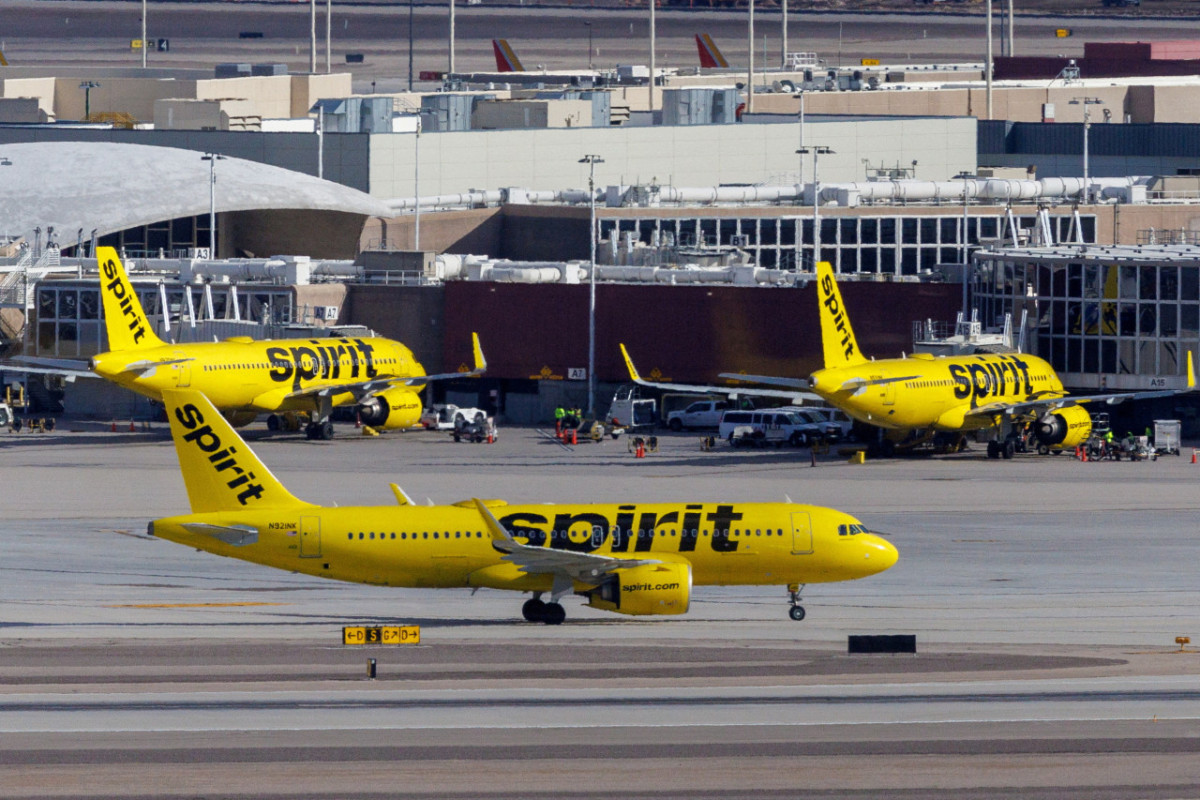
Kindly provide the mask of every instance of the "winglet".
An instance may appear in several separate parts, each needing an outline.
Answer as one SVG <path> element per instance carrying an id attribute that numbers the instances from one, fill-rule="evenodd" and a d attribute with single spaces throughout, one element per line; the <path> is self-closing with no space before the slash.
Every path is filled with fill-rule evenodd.
<path id="1" fill-rule="evenodd" d="M 482 350 L 479 338 L 477 333 L 473 331 L 472 336 L 475 370 L 472 374 L 483 375 L 487 368 L 487 362 Z"/>
<path id="2" fill-rule="evenodd" d="M 498 521 L 484 502 L 477 498 L 473 498 L 473 502 L 484 520 L 489 530 L 494 544 L 511 546 L 518 544 L 515 540 L 503 526 Z"/>
<path id="3" fill-rule="evenodd" d="M 393 492 L 400 506 L 410 506 L 415 505 L 410 496 L 396 483 L 391 483 L 389 485 Z"/>
<path id="4" fill-rule="evenodd" d="M 642 380 L 638 373 L 633 361 L 627 351 L 625 346 L 622 342 L 619 346 L 623 356 L 629 374 L 632 381 L 636 383 L 642 383 Z"/>

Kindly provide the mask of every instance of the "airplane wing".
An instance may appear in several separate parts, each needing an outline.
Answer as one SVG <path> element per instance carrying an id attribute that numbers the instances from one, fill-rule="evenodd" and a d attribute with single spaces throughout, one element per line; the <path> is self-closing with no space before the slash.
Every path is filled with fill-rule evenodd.
<path id="1" fill-rule="evenodd" d="M 422 385 L 433 381 L 475 377 L 481 376 L 486 372 L 487 366 L 486 359 L 483 354 L 477 333 L 472 333 L 472 338 L 474 362 L 474 368 L 469 371 L 463 371 L 422 376 L 411 378 L 406 381 L 407 385 Z"/>
<path id="2" fill-rule="evenodd" d="M 498 521 L 484 502 L 474 498 L 474 503 L 488 526 L 494 548 L 504 553 L 503 560 L 511 562 L 527 574 L 550 574 L 554 576 L 557 584 L 561 578 L 596 585 L 615 570 L 663 562 L 653 559 L 635 559 L 559 550 L 541 546 L 524 545 L 516 541 Z"/>
<path id="3" fill-rule="evenodd" d="M 636 384 L 648 387 L 675 391 L 744 396 L 753 396 L 776 397 L 790 399 L 820 399 L 816 394 L 800 391 L 790 391 L 714 385 L 696 385 L 667 382 L 656 382 L 643 379 L 638 372 L 624 345 L 620 344 L 620 348 L 631 379 Z M 796 385 L 802 388 L 807 387 L 807 383 L 797 379 L 776 378 L 761 381 L 767 383 L 778 383 L 778 385 Z M 720 376 L 739 380 L 755 380 L 761 376 L 724 374 Z"/>
<path id="4" fill-rule="evenodd" d="M 810 386 L 808 379 L 796 378 L 789 378 L 737 373 L 720 373 L 718 377 L 730 380 L 769 385 L 774 385 L 798 389 L 806 389 Z"/>

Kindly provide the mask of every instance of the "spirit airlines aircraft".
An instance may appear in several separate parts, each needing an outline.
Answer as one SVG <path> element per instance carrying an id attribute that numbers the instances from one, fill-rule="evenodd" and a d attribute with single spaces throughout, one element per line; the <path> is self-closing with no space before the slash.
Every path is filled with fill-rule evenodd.
<path id="1" fill-rule="evenodd" d="M 869 360 L 859 348 L 830 263 L 819 261 L 816 271 L 824 366 L 805 379 L 722 373 L 720 377 L 809 390 L 858 421 L 889 430 L 908 432 L 962 432 L 995 428 L 1000 435 L 988 443 L 988 458 L 1012 458 L 1016 451 L 1015 423 L 1030 423 L 1040 453 L 1076 447 L 1090 436 L 1093 423 L 1084 403 L 1116 404 L 1124 401 L 1169 396 L 1195 389 L 1192 352 L 1188 352 L 1187 389 L 1116 393 L 1070 398 L 1053 368 L 1044 359 L 1024 354 L 938 356 L 920 353 L 901 358 Z M 737 389 L 741 395 L 779 395 L 779 390 Z M 626 354 L 632 379 L 645 385 L 656 385 L 640 380 Z M 710 390 L 729 392 L 729 388 L 705 387 Z"/>
<path id="2" fill-rule="evenodd" d="M 427 376 L 408 348 L 395 341 L 377 337 L 255 341 L 247 337 L 235 337 L 218 342 L 171 344 L 163 341 L 154 333 L 114 248 L 98 247 L 97 252 L 101 275 L 101 291 L 110 350 L 90 359 L 91 372 L 157 401 L 165 390 L 188 387 L 204 392 L 235 424 L 249 424 L 259 413 L 310 412 L 313 420 L 305 431 L 309 439 L 332 438 L 331 408 L 355 403 L 364 424 L 384 429 L 411 427 L 418 421 L 422 407 L 418 392 L 426 381 L 483 374 L 486 367 L 477 336 L 472 338 L 476 365 L 472 372 Z"/>
<path id="3" fill-rule="evenodd" d="M 1111 405 L 1130 400 L 1170 396 L 1195 389 L 1192 352 L 1188 351 L 1187 389 L 1116 393 L 1070 398 L 1050 363 L 1028 354 L 988 354 L 938 357 L 920 353 L 901 358 L 868 360 L 860 351 L 830 263 L 817 264 L 817 286 L 825 368 L 815 371 L 807 381 L 757 376 L 727 376 L 780 385 L 804 386 L 859 421 L 890 430 L 958 432 L 995 428 L 1002 434 L 988 443 L 989 458 L 1012 458 L 1017 447 L 1013 423 L 1030 423 L 1040 453 L 1075 447 L 1089 438 L 1093 424 L 1084 404 L 1103 402 Z"/>
<path id="4" fill-rule="evenodd" d="M 559 599 L 571 593 L 583 596 L 590 607 L 628 615 L 675 615 L 687 612 L 693 585 L 787 585 L 791 595 L 791 619 L 804 619 L 799 593 L 801 584 L 858 579 L 882 572 L 898 561 L 895 547 L 849 515 L 828 508 L 788 503 L 693 502 L 644 504 L 508 505 L 503 501 L 473 499 L 446 506 L 415 506 L 399 486 L 391 485 L 399 505 L 370 507 L 321 507 L 297 499 L 284 488 L 204 395 L 190 390 L 164 390 L 163 395 L 192 513 L 152 521 L 148 534 L 217 554 L 309 575 L 375 585 L 434 588 L 483 587 L 533 593 L 521 610 L 528 621 L 559 625 L 566 616 Z"/>

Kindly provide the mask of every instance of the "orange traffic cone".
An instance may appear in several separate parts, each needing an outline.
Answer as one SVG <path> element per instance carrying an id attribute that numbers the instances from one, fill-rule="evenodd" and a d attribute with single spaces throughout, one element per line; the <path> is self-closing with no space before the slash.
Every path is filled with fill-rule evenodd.
<path id="1" fill-rule="evenodd" d="M 570 429 L 570 445 L 577 445 L 577 431 L 574 429 Z"/>
<path id="2" fill-rule="evenodd" d="M 111 424 L 111 432 L 115 433 L 116 431 L 117 433 L 117 426 L 114 418 Z"/>
<path id="3" fill-rule="evenodd" d="M 361 416 L 361 412 L 356 412 L 355 425 L 356 428 L 362 428 Z"/>
<path id="4" fill-rule="evenodd" d="M 1192 454 L 1191 463 L 1196 465 L 1197 461 L 1197 451 L 1194 447 L 1192 450 Z"/>
<path id="5" fill-rule="evenodd" d="M 134 420 L 131 419 L 129 427 L 129 430 L 132 434 L 132 432 L 136 432 L 136 428 Z"/>

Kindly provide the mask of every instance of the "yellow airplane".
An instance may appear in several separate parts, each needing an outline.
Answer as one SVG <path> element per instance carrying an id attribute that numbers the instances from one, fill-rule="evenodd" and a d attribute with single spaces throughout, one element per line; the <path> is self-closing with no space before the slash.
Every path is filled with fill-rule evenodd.
<path id="1" fill-rule="evenodd" d="M 788 503 L 705 502 L 640 504 L 507 505 L 504 501 L 472 499 L 445 506 L 416 506 L 397 485 L 391 484 L 398 506 L 321 507 L 296 499 L 272 474 L 204 395 L 193 390 L 164 390 L 163 397 L 192 513 L 152 521 L 148 534 L 220 555 L 314 576 L 375 585 L 430 588 L 494 588 L 534 594 L 521 609 L 526 621 L 559 624 L 566 618 L 560 599 L 574 592 L 594 608 L 629 615 L 675 615 L 687 612 L 693 585 L 788 585 L 792 620 L 805 618 L 799 595 L 801 584 L 859 579 L 884 571 L 897 562 L 897 549 L 851 516 L 832 509 Z"/>
<path id="2" fill-rule="evenodd" d="M 329 439 L 333 436 L 332 407 L 354 404 L 363 423 L 382 430 L 415 426 L 423 409 L 418 391 L 433 380 L 478 376 L 487 369 L 477 335 L 473 335 L 474 371 L 427 376 L 407 346 L 386 338 L 370 337 L 255 341 L 248 337 L 234 337 L 217 342 L 170 344 L 155 335 L 114 247 L 97 247 L 104 312 L 110 350 L 94 356 L 89 363 L 90 372 L 157 401 L 168 389 L 191 388 L 205 393 L 235 425 L 249 424 L 261 413 L 269 413 L 268 426 L 276 430 L 283 412 L 309 412 L 312 420 L 305 431 L 309 439 Z M 34 371 L 65 373 L 69 371 L 54 368 Z"/>
<path id="3" fill-rule="evenodd" d="M 988 458 L 1012 458 L 1016 451 L 1015 423 L 1030 423 L 1040 453 L 1076 447 L 1090 436 L 1093 422 L 1084 404 L 1103 402 L 1111 405 L 1130 400 L 1169 396 L 1195 389 L 1192 352 L 1188 351 L 1187 389 L 1114 393 L 1070 398 L 1052 366 L 1041 358 L 1021 353 L 944 356 L 917 353 L 907 357 L 875 360 L 866 358 L 860 350 L 830 262 L 819 262 L 815 271 L 825 366 L 806 379 L 722 373 L 722 378 L 809 390 L 856 420 L 891 431 L 950 432 L 996 429 L 999 435 L 988 443 Z M 778 394 L 771 390 L 738 389 L 740 395 Z M 645 385 L 656 385 L 641 381 L 625 352 L 632 379 Z M 885 449 L 893 441 L 885 438 Z"/>

